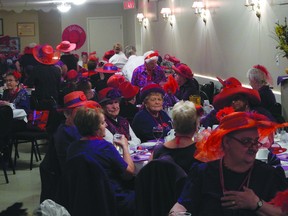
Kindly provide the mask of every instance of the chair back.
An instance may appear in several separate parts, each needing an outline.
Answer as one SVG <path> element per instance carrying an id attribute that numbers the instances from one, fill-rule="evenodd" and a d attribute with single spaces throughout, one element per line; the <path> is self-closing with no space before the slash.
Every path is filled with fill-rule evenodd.
<path id="1" fill-rule="evenodd" d="M 155 159 L 150 162 L 142 168 L 136 177 L 136 216 L 151 216 L 168 215 L 169 211 L 177 201 L 180 194 L 184 185 L 187 175 L 183 169 L 175 163 L 169 160 L 163 159 Z"/>
<path id="2" fill-rule="evenodd" d="M 201 86 L 200 90 L 204 92 L 205 92 L 205 93 L 207 96 L 210 103 L 211 104 L 213 103 L 214 91 L 214 84 L 211 80 L 211 82 L 205 84 Z"/>
<path id="3" fill-rule="evenodd" d="M 82 216 L 107 215 L 112 216 L 116 215 L 116 208 L 114 192 L 112 190 L 108 178 L 101 165 L 93 158 L 85 153 L 82 153 L 68 160 L 65 165 L 65 170 L 62 176 L 61 184 L 59 190 L 56 200 L 59 204 L 63 206 L 68 210 L 71 215 L 76 216 Z"/>
<path id="4" fill-rule="evenodd" d="M 11 107 L 6 105 L 4 106 L 0 106 L 0 136 L 1 142 L 0 147 L 1 149 L 7 140 L 10 134 L 12 128 L 13 122 L 13 111 Z M 5 140 L 4 142 L 2 141 Z"/>

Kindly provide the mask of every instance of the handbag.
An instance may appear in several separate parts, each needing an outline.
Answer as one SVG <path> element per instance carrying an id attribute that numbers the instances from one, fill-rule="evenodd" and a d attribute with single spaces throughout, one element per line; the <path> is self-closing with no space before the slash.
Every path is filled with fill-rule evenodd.
<path id="1" fill-rule="evenodd" d="M 32 130 L 41 131 L 45 131 L 46 129 L 47 121 L 48 123 L 49 111 L 47 110 L 40 110 L 42 111 L 36 110 L 32 110 L 28 115 L 28 119 L 27 128 Z"/>

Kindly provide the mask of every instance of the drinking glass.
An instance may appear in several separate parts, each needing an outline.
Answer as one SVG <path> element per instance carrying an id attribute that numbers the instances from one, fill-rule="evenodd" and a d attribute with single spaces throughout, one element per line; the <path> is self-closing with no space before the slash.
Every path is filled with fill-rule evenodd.
<path id="1" fill-rule="evenodd" d="M 156 144 L 160 144 L 159 143 L 160 138 L 163 136 L 163 127 L 160 125 L 153 127 L 153 134 L 154 138 L 158 141 L 157 142 Z"/>
<path id="2" fill-rule="evenodd" d="M 115 147 L 121 155 L 123 152 L 121 147 L 115 144 L 116 139 L 117 140 L 121 140 L 122 136 L 122 134 L 116 133 L 113 135 L 113 143 Z"/>
<path id="3" fill-rule="evenodd" d="M 175 216 L 191 216 L 191 213 L 187 212 L 176 212 Z"/>

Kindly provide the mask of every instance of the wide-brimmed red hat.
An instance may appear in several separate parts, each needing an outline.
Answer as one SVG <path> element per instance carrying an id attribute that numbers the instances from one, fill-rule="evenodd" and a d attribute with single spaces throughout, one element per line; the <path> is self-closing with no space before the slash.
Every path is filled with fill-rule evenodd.
<path id="1" fill-rule="evenodd" d="M 81 48 L 84 44 L 86 40 L 86 34 L 84 30 L 81 26 L 73 24 L 65 28 L 62 34 L 62 40 L 64 41 L 68 41 L 72 43 L 76 44 L 76 46 L 75 50 L 77 50 Z"/>
<path id="2" fill-rule="evenodd" d="M 119 90 L 111 87 L 106 87 L 108 88 L 105 88 L 99 91 L 98 95 L 98 99 L 100 104 L 103 104 L 111 100 L 119 99 L 120 101 L 121 97 L 121 94 Z"/>
<path id="3" fill-rule="evenodd" d="M 60 53 L 59 51 L 55 51 L 52 46 L 51 46 L 47 44 L 45 45 L 38 45 L 33 48 L 33 55 L 35 59 L 39 62 L 43 64 L 50 65 L 52 65 L 56 63 L 60 60 Z"/>
<path id="4" fill-rule="evenodd" d="M 119 86 L 119 89 L 122 95 L 125 99 L 129 99 L 132 98 L 137 95 L 139 91 L 139 87 L 137 86 L 132 85 L 129 81 L 124 81 L 126 82 L 122 82 Z"/>
<path id="5" fill-rule="evenodd" d="M 225 135 L 230 133 L 234 131 L 242 130 L 252 128 L 257 128 L 259 135 L 259 141 L 261 141 L 266 137 L 272 134 L 279 128 L 287 127 L 288 123 L 279 124 L 271 121 L 265 116 L 257 113 L 243 112 L 234 112 L 229 114 L 222 118 L 218 127 L 214 130 L 212 132 L 208 138 L 207 137 L 196 143 L 196 147 L 197 149 L 194 156 L 197 159 L 204 162 L 220 159 L 224 154 L 222 146 L 222 140 Z M 268 148 L 271 146 L 264 146 Z"/>
<path id="6" fill-rule="evenodd" d="M 60 51 L 65 53 L 70 52 L 74 50 L 75 50 L 76 46 L 76 44 L 75 43 L 71 43 L 68 41 L 63 41 L 58 45 L 57 44 L 56 49 Z"/>
<path id="7" fill-rule="evenodd" d="M 124 82 L 125 82 L 125 77 L 123 75 L 117 74 L 115 74 L 110 77 L 109 78 L 107 81 L 107 86 L 109 87 L 116 88 L 118 89 L 120 84 Z"/>
<path id="8" fill-rule="evenodd" d="M 101 68 L 96 68 L 95 72 L 96 70 L 96 72 L 105 73 L 111 73 L 109 74 L 119 72 L 120 70 L 119 68 L 111 63 L 107 63 Z"/>
<path id="9" fill-rule="evenodd" d="M 235 95 L 240 94 L 244 95 L 247 97 L 249 104 L 253 105 L 257 105 L 260 104 L 261 100 L 260 96 L 258 91 L 253 89 L 247 88 L 242 86 L 241 82 L 237 79 L 233 77 L 228 78 L 227 80 L 223 80 L 218 77 L 217 78 L 219 81 L 223 86 L 223 88 L 220 93 L 215 96 L 214 97 L 213 101 L 213 105 L 215 109 L 219 110 L 225 107 L 231 106 L 232 100 Z"/>
<path id="10" fill-rule="evenodd" d="M 158 84 L 152 83 L 147 85 L 141 89 L 140 98 L 141 101 L 143 102 L 146 97 L 147 96 L 151 93 L 153 92 L 154 93 L 161 93 L 163 96 L 165 93 L 165 92 L 161 86 Z"/>
<path id="11" fill-rule="evenodd" d="M 175 72 L 181 76 L 182 76 L 188 79 L 192 79 L 193 77 L 193 73 L 189 66 L 185 64 L 180 64 L 178 65 L 176 66 L 178 67 L 172 67 L 172 70 L 173 68 Z"/>

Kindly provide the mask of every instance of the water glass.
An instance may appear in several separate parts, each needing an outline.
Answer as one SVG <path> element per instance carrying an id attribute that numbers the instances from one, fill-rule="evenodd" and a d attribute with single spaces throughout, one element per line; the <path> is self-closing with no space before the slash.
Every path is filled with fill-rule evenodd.
<path id="1" fill-rule="evenodd" d="M 160 139 L 163 135 L 163 127 L 160 125 L 153 127 L 152 131 L 153 133 L 154 138 L 157 140 L 157 144 L 159 144 L 159 141 Z"/>
<path id="2" fill-rule="evenodd" d="M 122 134 L 116 133 L 113 135 L 113 143 L 115 147 L 119 152 L 120 154 L 123 153 L 122 148 L 114 143 L 116 142 L 114 141 L 118 141 L 121 140 L 122 136 Z"/>

